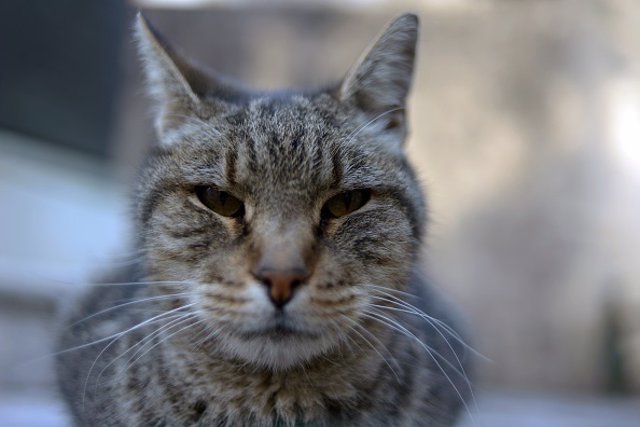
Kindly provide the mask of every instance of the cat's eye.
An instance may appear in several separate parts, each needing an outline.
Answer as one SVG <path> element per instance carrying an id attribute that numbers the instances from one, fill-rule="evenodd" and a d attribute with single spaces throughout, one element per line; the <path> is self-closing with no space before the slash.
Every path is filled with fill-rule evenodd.
<path id="1" fill-rule="evenodd" d="M 370 197 L 370 190 L 353 190 L 337 194 L 330 198 L 325 204 L 323 208 L 323 214 L 326 216 L 336 218 L 345 216 L 359 209 L 366 204 Z"/>
<path id="2" fill-rule="evenodd" d="M 244 205 L 242 201 L 227 192 L 219 190 L 210 186 L 196 186 L 195 191 L 198 198 L 206 207 L 219 214 L 226 217 L 240 217 L 244 212 Z"/>

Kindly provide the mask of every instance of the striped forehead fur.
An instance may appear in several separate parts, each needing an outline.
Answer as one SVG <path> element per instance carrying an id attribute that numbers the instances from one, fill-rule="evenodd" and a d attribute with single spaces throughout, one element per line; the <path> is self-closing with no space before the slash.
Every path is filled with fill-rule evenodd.
<path id="1" fill-rule="evenodd" d="M 197 118 L 185 122 L 172 131 L 170 137 L 179 140 L 159 151 L 159 160 L 150 162 L 151 168 L 141 181 L 140 189 L 153 188 L 153 176 L 159 180 L 159 185 L 165 188 L 167 180 L 176 185 L 211 183 L 225 188 L 232 187 L 244 196 L 259 198 L 263 196 L 275 203 L 280 203 L 290 193 L 302 200 L 309 199 L 330 189 L 375 188 L 397 197 L 408 211 L 412 212 L 413 227 L 420 231 L 424 224 L 424 201 L 415 177 L 402 152 L 397 152 L 387 140 L 394 136 L 385 135 L 377 122 L 365 114 L 356 114 L 325 93 L 272 98 L 261 96 L 242 107 L 235 107 L 222 116 L 207 120 Z"/>

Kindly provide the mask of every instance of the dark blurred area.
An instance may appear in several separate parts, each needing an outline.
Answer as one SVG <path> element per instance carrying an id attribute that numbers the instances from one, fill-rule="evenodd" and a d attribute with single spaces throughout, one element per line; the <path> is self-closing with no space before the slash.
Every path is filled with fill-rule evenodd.
<path id="1" fill-rule="evenodd" d="M 122 56 L 123 39 L 128 36 L 128 11 L 125 2 L 120 0 L 90 2 L 78 0 L 66 0 L 53 3 L 45 0 L 0 2 L 0 51 L 3 57 L 0 72 L 0 127 L 26 134 L 102 157 L 107 157 L 111 134 L 116 116 L 117 94 L 122 82 L 119 64 Z"/>
<path id="2" fill-rule="evenodd" d="M 640 4 L 634 0 L 439 0 L 251 1 L 218 0 L 58 1 L 31 0 L 0 2 L 0 227 L 0 425 L 63 426 L 67 423 L 54 392 L 51 350 L 58 315 L 98 272 L 125 266 L 134 256 L 130 243 L 129 189 L 138 165 L 154 141 L 148 103 L 130 30 L 138 8 L 172 42 L 196 61 L 256 88 L 308 87 L 338 80 L 385 23 L 402 12 L 413 11 L 421 17 L 422 35 L 409 115 L 412 130 L 407 152 L 425 184 L 432 217 L 425 254 L 425 267 L 467 320 L 472 344 L 490 360 L 477 359 L 478 407 L 475 424 L 490 427 L 567 426 L 637 427 L 640 414 L 640 223 Z"/>

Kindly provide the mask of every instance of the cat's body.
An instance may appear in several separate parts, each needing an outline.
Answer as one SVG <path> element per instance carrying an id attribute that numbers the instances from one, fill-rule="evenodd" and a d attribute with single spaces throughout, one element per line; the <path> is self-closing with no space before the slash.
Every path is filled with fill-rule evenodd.
<path id="1" fill-rule="evenodd" d="M 407 15 L 395 21 L 337 88 L 309 93 L 253 94 L 201 73 L 176 54 L 140 19 L 138 33 L 151 91 L 156 101 L 160 146 L 151 156 L 141 175 L 136 200 L 141 259 L 134 269 L 113 281 L 119 284 L 97 286 L 78 304 L 60 341 L 61 355 L 59 365 L 60 385 L 78 425 L 323 426 L 346 425 L 377 426 L 447 426 L 453 423 L 469 392 L 461 341 L 451 329 L 451 311 L 428 289 L 417 268 L 425 216 L 423 196 L 401 149 L 405 135 L 404 104 L 409 87 L 417 33 L 416 17 Z"/>

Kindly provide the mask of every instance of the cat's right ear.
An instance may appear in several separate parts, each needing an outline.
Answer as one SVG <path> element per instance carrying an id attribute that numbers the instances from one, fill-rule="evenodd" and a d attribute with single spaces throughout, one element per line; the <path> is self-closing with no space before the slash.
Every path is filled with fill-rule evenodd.
<path id="1" fill-rule="evenodd" d="M 155 124 L 156 130 L 160 139 L 169 131 L 179 125 L 188 117 L 197 116 L 202 107 L 202 100 L 208 89 L 210 77 L 190 63 L 165 41 L 163 37 L 152 27 L 142 14 L 138 13 L 135 26 L 135 36 L 137 40 L 138 50 L 144 66 L 148 92 L 154 104 Z"/>

